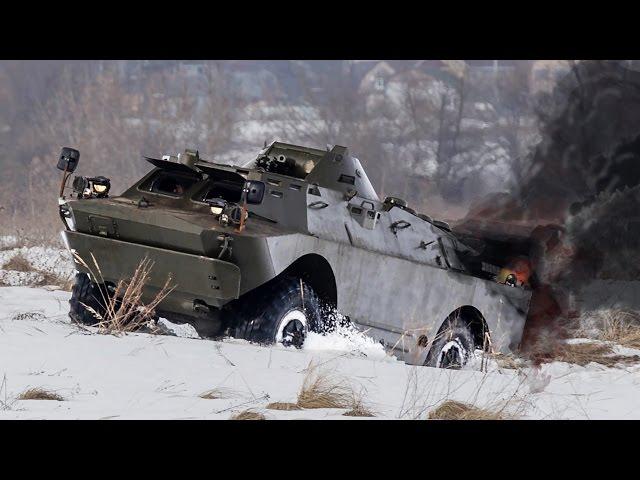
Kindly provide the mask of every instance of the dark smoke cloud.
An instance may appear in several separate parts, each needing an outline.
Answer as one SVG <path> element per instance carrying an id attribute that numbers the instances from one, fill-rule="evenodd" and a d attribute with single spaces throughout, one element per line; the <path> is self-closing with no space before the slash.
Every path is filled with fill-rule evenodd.
<path id="1" fill-rule="evenodd" d="M 604 280 L 635 281 L 640 279 L 640 264 L 637 260 L 640 230 L 640 73 L 630 68 L 626 61 L 585 61 L 573 64 L 571 71 L 559 83 L 552 93 L 540 99 L 539 112 L 541 140 L 531 152 L 515 193 L 490 196 L 472 209 L 463 224 L 474 225 L 486 234 L 500 224 L 526 226 L 534 241 L 531 249 L 537 278 L 537 287 L 530 314 L 530 329 L 543 324 L 548 326 L 578 307 L 585 288 Z M 640 304 L 616 306 L 639 308 Z"/>
<path id="2" fill-rule="evenodd" d="M 613 192 L 625 187 L 632 187 L 640 183 L 640 169 L 638 165 L 638 153 L 640 129 L 640 72 L 627 68 L 623 62 L 587 61 L 574 64 L 571 71 L 558 84 L 552 93 L 540 98 L 538 110 L 541 140 L 530 153 L 514 194 L 486 199 L 470 213 L 470 217 L 500 220 L 519 220 L 533 224 L 545 221 L 565 222 L 572 206 L 574 213 L 594 200 L 596 195 Z"/>

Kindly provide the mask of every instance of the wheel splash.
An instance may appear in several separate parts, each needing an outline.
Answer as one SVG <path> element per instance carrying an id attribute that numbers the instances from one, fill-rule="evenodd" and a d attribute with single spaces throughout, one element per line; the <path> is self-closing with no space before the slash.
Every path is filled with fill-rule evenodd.
<path id="1" fill-rule="evenodd" d="M 376 360 L 396 361 L 396 359 L 385 351 L 383 346 L 354 325 L 348 318 L 331 308 L 323 308 L 323 322 L 307 334 L 303 347 L 304 350 L 313 351 L 328 351 L 341 352 L 349 356 L 363 357 Z"/>

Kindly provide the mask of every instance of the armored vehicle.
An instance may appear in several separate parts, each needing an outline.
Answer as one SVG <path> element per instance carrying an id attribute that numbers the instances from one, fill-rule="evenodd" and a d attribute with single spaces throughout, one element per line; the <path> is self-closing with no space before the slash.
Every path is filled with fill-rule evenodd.
<path id="1" fill-rule="evenodd" d="M 103 278 L 100 283 L 79 263 L 69 316 L 78 321 L 95 324 L 95 317 L 87 306 L 100 311 L 99 291 L 113 292 L 117 280 L 130 277 L 143 257 L 153 261 L 153 271 L 144 291 L 143 301 L 154 298 L 170 276 L 174 288 L 157 307 L 157 315 L 175 322 L 191 322 L 202 335 L 212 337 L 228 335 L 254 342 L 301 346 L 307 332 L 325 329 L 336 313 L 378 341 L 399 358 L 411 364 L 456 368 L 464 364 L 477 347 L 504 352 L 519 346 L 531 293 L 526 281 L 512 273 L 499 275 L 509 265 L 493 255 L 489 264 L 475 247 L 459 240 L 446 223 L 414 211 L 400 198 L 379 199 L 359 160 L 341 145 L 325 150 L 274 142 L 246 166 L 233 166 L 202 160 L 197 151 L 187 150 L 180 155 L 146 159 L 154 168 L 119 196 L 109 196 L 110 181 L 103 177 L 75 177 L 73 196 L 62 196 L 67 179 L 78 163 L 79 152 L 65 147 L 57 167 L 65 171 L 60 194 L 60 215 L 67 230 L 62 231 L 67 247 L 83 259 L 96 258 Z"/>

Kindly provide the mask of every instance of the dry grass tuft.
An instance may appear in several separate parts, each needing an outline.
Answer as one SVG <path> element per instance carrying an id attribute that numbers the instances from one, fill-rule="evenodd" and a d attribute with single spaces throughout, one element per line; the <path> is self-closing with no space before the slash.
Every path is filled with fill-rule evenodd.
<path id="1" fill-rule="evenodd" d="M 209 400 L 216 399 L 224 399 L 233 398 L 234 396 L 233 391 L 222 388 L 213 388 L 215 389 L 208 390 L 204 392 L 199 395 L 200 398 Z"/>
<path id="2" fill-rule="evenodd" d="M 269 403 L 266 407 L 266 409 L 275 410 L 285 411 L 300 410 L 302 409 L 299 405 L 295 403 L 285 402 L 272 402 L 274 403 Z"/>
<path id="3" fill-rule="evenodd" d="M 36 286 L 54 285 L 59 287 L 62 291 L 71 291 L 73 286 L 74 280 L 71 276 L 66 278 L 59 275 L 54 272 L 45 270 L 35 270 L 41 275 L 41 279 L 37 282 Z"/>
<path id="4" fill-rule="evenodd" d="M 350 384 L 344 379 L 325 371 L 321 371 L 310 364 L 297 399 L 297 404 L 277 402 L 266 407 L 281 410 L 333 408 L 350 409 L 342 415 L 356 417 L 374 417 L 375 415 L 363 402 L 364 392 L 356 393 Z"/>
<path id="5" fill-rule="evenodd" d="M 604 341 L 609 341 L 627 347 L 640 349 L 640 313 L 636 311 L 630 311 L 618 309 L 612 309 L 610 310 L 604 310 L 596 313 L 600 317 L 601 327 L 601 332 L 597 338 Z"/>
<path id="6" fill-rule="evenodd" d="M 353 394 L 352 390 L 344 381 L 340 380 L 326 372 L 319 371 L 312 366 L 308 371 L 298 396 L 297 403 L 299 407 L 307 409 L 330 408 L 350 408 L 352 403 Z"/>
<path id="7" fill-rule="evenodd" d="M 231 417 L 231 420 L 266 420 L 266 417 L 262 413 L 250 410 L 246 410 L 236 414 Z"/>
<path id="8" fill-rule="evenodd" d="M 6 251 L 13 250 L 17 248 L 20 248 L 21 245 L 17 245 L 19 244 L 15 242 L 13 243 L 9 243 L 1 244 L 0 242 L 0 252 Z"/>
<path id="9" fill-rule="evenodd" d="M 66 291 L 71 291 L 73 285 L 73 281 L 72 277 L 63 277 L 53 271 L 49 270 L 36 268 L 23 254 L 19 252 L 9 259 L 1 268 L 5 270 L 21 272 L 31 272 L 39 274 L 39 278 L 33 285 L 38 287 L 48 285 L 55 285 Z"/>
<path id="10" fill-rule="evenodd" d="M 343 413 L 343 416 L 359 417 L 375 417 L 374 413 L 362 404 L 357 404 L 352 407 L 348 412 Z"/>
<path id="11" fill-rule="evenodd" d="M 376 417 L 375 413 L 365 404 L 364 398 L 365 394 L 365 390 L 363 389 L 358 393 L 352 391 L 351 403 L 350 408 L 347 412 L 343 413 L 343 416 L 360 417 Z"/>
<path id="12" fill-rule="evenodd" d="M 56 393 L 39 387 L 30 388 L 21 393 L 17 398 L 19 400 L 42 400 L 65 401 L 64 397 Z"/>
<path id="13" fill-rule="evenodd" d="M 501 420 L 509 418 L 501 411 L 493 411 L 488 409 L 480 408 L 461 402 L 450 400 L 446 400 L 428 414 L 428 419 L 437 420 Z"/>
<path id="14" fill-rule="evenodd" d="M 32 272 L 36 271 L 36 270 L 28 259 L 21 253 L 17 253 L 7 261 L 4 264 L 2 268 L 5 270 L 8 270 L 22 272 Z"/>
<path id="15" fill-rule="evenodd" d="M 497 363 L 498 367 L 502 369 L 506 369 L 519 370 L 528 365 L 525 359 L 513 353 L 505 354 L 497 352 L 495 353 L 485 353 L 489 359 L 493 360 Z"/>
<path id="16" fill-rule="evenodd" d="M 547 363 L 555 361 L 569 363 L 584 366 L 592 362 L 596 363 L 609 367 L 613 367 L 619 364 L 632 364 L 640 362 L 640 356 L 615 355 L 611 345 L 600 343 L 562 343 L 558 345 L 553 349 L 549 351 L 536 353 L 536 359 L 541 363 Z"/>
<path id="17" fill-rule="evenodd" d="M 148 283 L 153 264 L 146 256 L 138 265 L 132 277 L 127 281 L 121 279 L 115 289 L 115 294 L 111 297 L 104 295 L 102 300 L 106 310 L 102 315 L 89 306 L 84 305 L 99 321 L 97 325 L 99 333 L 108 334 L 118 334 L 136 331 L 144 328 L 148 328 L 152 325 L 156 307 L 175 288 L 170 286 L 171 280 L 170 276 L 162 287 L 148 305 L 142 302 L 144 287 Z M 77 261 L 89 271 L 92 278 L 96 283 L 105 284 L 97 260 L 92 256 L 94 267 L 90 267 L 79 256 L 74 254 Z"/>

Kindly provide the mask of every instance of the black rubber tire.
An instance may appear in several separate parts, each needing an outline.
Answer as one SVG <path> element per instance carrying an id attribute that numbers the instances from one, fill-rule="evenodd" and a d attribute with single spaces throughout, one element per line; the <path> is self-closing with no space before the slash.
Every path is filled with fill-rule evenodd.
<path id="1" fill-rule="evenodd" d="M 435 339 L 425 361 L 424 365 L 438 368 L 459 369 L 463 367 L 469 360 L 473 354 L 475 349 L 475 343 L 474 336 L 468 324 L 464 319 L 458 318 L 446 320 Z M 441 353 L 446 346 L 450 347 L 445 351 L 441 358 Z"/>
<path id="2" fill-rule="evenodd" d="M 102 295 L 99 288 L 95 283 L 91 282 L 90 277 L 84 273 L 77 273 L 75 277 L 75 282 L 72 289 L 72 295 L 69 301 L 70 307 L 69 317 L 75 322 L 86 325 L 94 325 L 99 323 L 99 319 L 84 306 L 88 305 L 101 315 L 104 311 Z"/>
<path id="3" fill-rule="evenodd" d="M 304 312 L 307 322 L 307 331 L 316 331 L 321 321 L 321 311 L 319 299 L 311 287 L 298 278 L 290 277 L 282 277 L 242 297 L 234 310 L 234 321 L 235 327 L 231 329 L 232 336 L 253 342 L 268 345 L 276 343 L 276 336 L 281 322 L 289 312 L 296 309 Z M 301 348 L 300 338 L 296 337 L 292 344 L 297 348 Z"/>

